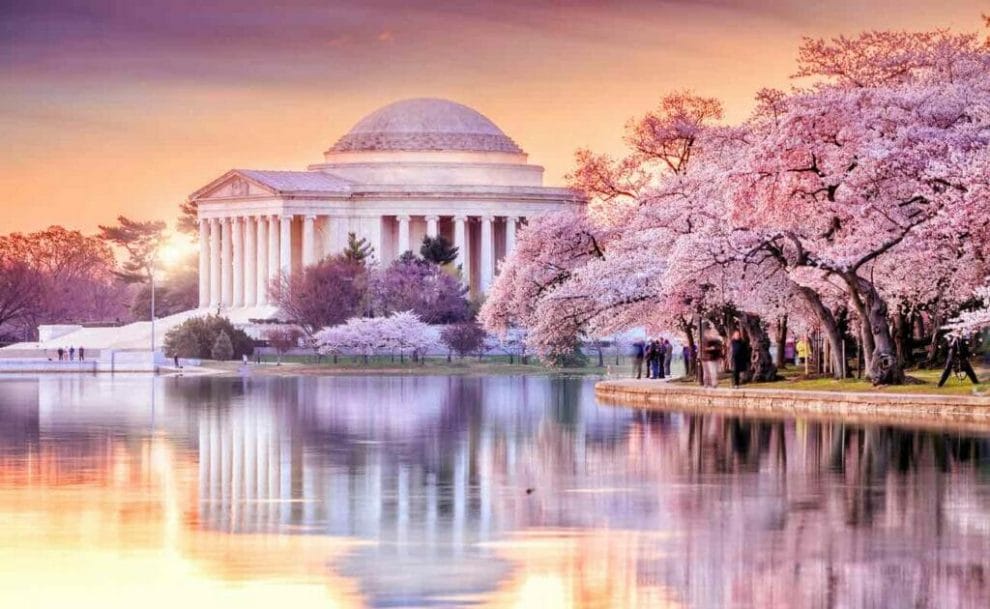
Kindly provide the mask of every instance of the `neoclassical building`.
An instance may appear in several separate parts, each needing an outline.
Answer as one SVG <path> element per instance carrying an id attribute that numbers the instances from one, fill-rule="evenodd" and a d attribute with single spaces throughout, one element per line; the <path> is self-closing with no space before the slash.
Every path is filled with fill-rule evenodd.
<path id="1" fill-rule="evenodd" d="M 345 248 L 349 232 L 370 242 L 377 260 L 386 264 L 408 250 L 417 251 L 424 235 L 442 235 L 458 247 L 463 276 L 473 293 L 485 293 L 492 283 L 499 260 L 512 251 L 519 226 L 536 215 L 584 203 L 572 190 L 543 186 L 543 167 L 529 163 L 527 154 L 489 119 L 465 105 L 439 99 L 410 99 L 392 103 L 366 116 L 324 153 L 323 160 L 302 171 L 230 170 L 189 196 L 198 207 L 200 258 L 200 306 L 214 309 L 266 306 L 268 283 L 282 273 L 291 273 Z"/>

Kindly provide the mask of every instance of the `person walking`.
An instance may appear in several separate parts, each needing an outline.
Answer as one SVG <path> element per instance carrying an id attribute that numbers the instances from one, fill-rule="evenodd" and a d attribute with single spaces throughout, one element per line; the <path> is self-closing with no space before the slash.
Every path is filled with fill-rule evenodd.
<path id="1" fill-rule="evenodd" d="M 704 377 L 704 386 L 714 388 L 718 388 L 718 374 L 723 356 L 723 349 L 721 341 L 713 338 L 706 341 L 704 349 L 701 353 L 702 366 Z"/>
<path id="2" fill-rule="evenodd" d="M 61 348 L 61 347 L 57 349 L 58 361 L 63 361 L 65 352 L 64 348 Z"/>
<path id="3" fill-rule="evenodd" d="M 69 355 L 69 361 L 73 361 L 74 360 L 75 352 L 75 348 L 71 345 L 68 351 Z"/>
<path id="4" fill-rule="evenodd" d="M 685 367 L 685 372 L 686 376 L 690 376 L 694 374 L 693 361 L 693 351 L 691 345 L 685 345 L 682 349 L 682 356 L 684 361 Z"/>
<path id="5" fill-rule="evenodd" d="M 80 346 L 78 350 L 79 360 L 79 361 L 83 361 L 84 359 L 84 347 Z"/>
<path id="6" fill-rule="evenodd" d="M 747 371 L 749 367 L 748 348 L 739 330 L 734 331 L 729 345 L 730 359 L 732 370 L 732 387 L 737 388 L 741 384 L 743 372 Z"/>
<path id="7" fill-rule="evenodd" d="M 643 341 L 637 341 L 633 343 L 633 371 L 635 379 L 641 379 L 646 347 Z M 647 377 L 649 377 L 649 370 L 647 370 Z"/>
<path id="8" fill-rule="evenodd" d="M 978 383 L 978 379 L 970 363 L 970 350 L 966 339 L 960 336 L 956 335 L 949 338 L 949 348 L 945 367 L 938 383 L 938 387 L 942 387 L 947 380 L 951 372 L 955 370 L 962 372 L 969 378 L 974 385 Z"/>
<path id="9" fill-rule="evenodd" d="M 673 346 L 668 339 L 664 339 L 663 343 L 664 351 L 664 375 L 669 378 L 671 377 L 671 365 L 673 354 Z"/>

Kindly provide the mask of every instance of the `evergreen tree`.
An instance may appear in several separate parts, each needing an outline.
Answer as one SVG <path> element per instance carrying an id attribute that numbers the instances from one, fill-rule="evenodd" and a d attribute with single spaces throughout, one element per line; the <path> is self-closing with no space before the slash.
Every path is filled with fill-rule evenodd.
<path id="1" fill-rule="evenodd" d="M 121 264 L 121 269 L 117 274 L 125 281 L 131 283 L 143 282 L 149 280 L 157 261 L 158 250 L 165 241 L 164 233 L 166 226 L 164 222 L 156 221 L 135 221 L 123 216 L 117 216 L 118 226 L 106 226 L 100 225 L 100 237 L 124 249 L 128 254 L 128 259 Z"/>
<path id="2" fill-rule="evenodd" d="M 221 361 L 225 360 L 229 360 L 233 358 L 233 345 L 229 335 L 228 335 L 226 331 L 221 331 L 218 336 L 212 348 L 211 353 L 212 359 Z"/>
<path id="3" fill-rule="evenodd" d="M 348 236 L 348 243 L 342 254 L 345 259 L 349 261 L 356 262 L 363 265 L 373 255 L 374 251 L 373 247 L 369 244 L 365 238 L 358 239 L 355 233 L 349 231 Z"/>
<path id="4" fill-rule="evenodd" d="M 449 241 L 441 235 L 434 237 L 427 236 L 424 236 L 420 251 L 422 258 L 432 263 L 440 266 L 452 263 L 457 259 L 458 253 L 458 248 L 453 246 Z"/>

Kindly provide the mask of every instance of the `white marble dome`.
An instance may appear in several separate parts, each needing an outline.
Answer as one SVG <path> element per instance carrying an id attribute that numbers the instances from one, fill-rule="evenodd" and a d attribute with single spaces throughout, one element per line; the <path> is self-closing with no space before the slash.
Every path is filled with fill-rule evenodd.
<path id="1" fill-rule="evenodd" d="M 364 117 L 328 151 L 338 153 L 388 151 L 446 151 L 522 153 L 518 145 L 489 119 L 480 113 L 462 104 L 443 99 L 429 98 L 418 98 L 398 101 L 385 106 Z"/>

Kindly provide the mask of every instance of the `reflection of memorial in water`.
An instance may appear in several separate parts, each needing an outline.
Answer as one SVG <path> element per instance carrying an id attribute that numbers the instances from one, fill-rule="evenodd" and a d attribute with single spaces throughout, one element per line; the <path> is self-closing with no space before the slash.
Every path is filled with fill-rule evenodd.
<path id="1" fill-rule="evenodd" d="M 358 576 L 381 595 L 430 597 L 475 593 L 503 575 L 507 566 L 476 542 L 495 539 L 501 532 L 523 526 L 535 501 L 525 493 L 535 483 L 528 464 L 532 429 L 545 436 L 557 434 L 564 426 L 541 424 L 547 409 L 559 406 L 551 397 L 552 387 L 521 377 L 490 385 L 480 378 L 385 378 L 283 379 L 254 386 L 234 405 L 199 410 L 200 520 L 209 527 L 232 532 L 288 530 L 299 532 L 359 537 L 376 543 L 351 555 L 348 573 Z M 585 433 L 568 433 L 568 442 L 586 442 Z M 584 416 L 573 417 L 569 424 L 583 426 Z M 448 577 L 454 564 L 459 577 Z M 568 448 L 567 454 L 579 454 L 581 449 Z"/>

